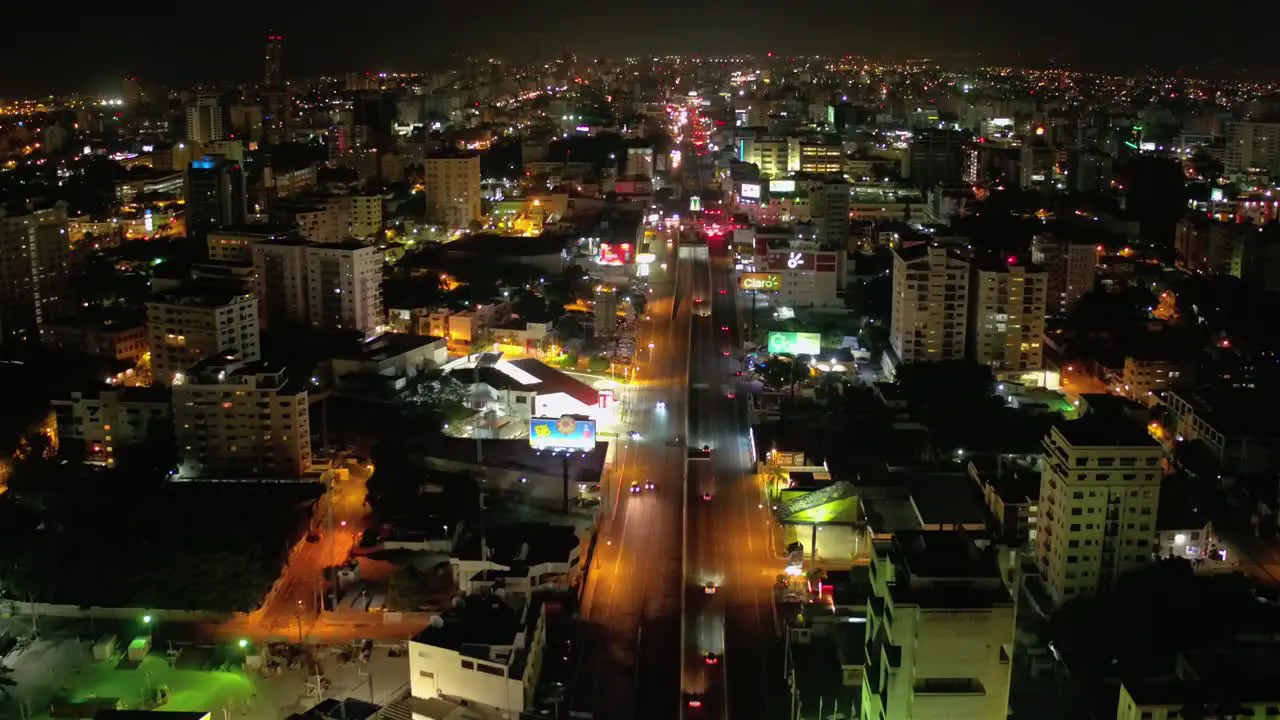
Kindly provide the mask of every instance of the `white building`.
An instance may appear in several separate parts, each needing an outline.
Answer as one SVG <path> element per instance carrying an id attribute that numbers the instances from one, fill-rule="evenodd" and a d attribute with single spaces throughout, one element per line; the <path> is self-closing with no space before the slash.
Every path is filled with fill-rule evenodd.
<path id="1" fill-rule="evenodd" d="M 337 198 L 343 205 L 346 222 L 347 236 L 358 239 L 368 239 L 379 237 L 383 227 L 383 197 L 375 194 L 365 195 L 353 195 L 341 196 Z"/>
<path id="2" fill-rule="evenodd" d="M 246 361 L 234 356 L 220 355 L 207 359 L 190 369 L 181 382 L 174 385 L 172 398 L 176 442 L 180 458 L 180 477 L 225 477 L 262 476 L 276 478 L 297 478 L 311 470 L 311 435 L 309 417 L 308 394 L 304 385 L 290 381 L 284 368 L 257 361 Z"/>
<path id="3" fill-rule="evenodd" d="M 1121 417 L 1104 417 L 1088 410 L 1083 418 L 1052 428 L 1043 441 L 1044 447 L 1035 558 L 1039 573 L 1055 605 L 1111 587 L 1121 575 L 1149 563 L 1157 537 L 1157 520 L 1162 472 L 1162 448 L 1147 432 L 1142 422 Z"/>
<path id="4" fill-rule="evenodd" d="M 261 327 L 302 326 L 307 322 L 309 300 L 307 280 L 307 268 L 306 241 L 295 238 L 264 238 L 253 241 L 251 248 L 251 254 L 254 271 L 255 292 L 258 298 Z"/>
<path id="5" fill-rule="evenodd" d="M 217 98 L 212 96 L 202 96 L 193 100 L 186 108 L 186 140 L 203 145 L 223 139 L 225 135 L 222 113 L 222 108 Z"/>
<path id="6" fill-rule="evenodd" d="M 143 443 L 155 428 L 169 424 L 171 413 L 171 404 L 168 396 L 161 391 L 145 388 L 120 388 L 87 393 L 73 392 L 68 399 L 56 399 L 51 402 L 55 414 L 59 443 L 66 448 L 76 444 L 84 446 L 86 462 L 114 467 L 118 449 Z"/>
<path id="7" fill-rule="evenodd" d="M 807 182 L 810 211 L 810 218 L 813 223 L 817 240 L 826 247 L 841 250 L 846 249 L 850 232 L 851 192 L 850 186 L 839 174 Z M 838 148 L 835 162 L 839 162 Z"/>
<path id="8" fill-rule="evenodd" d="M 445 365 L 443 369 L 451 378 L 467 387 L 473 410 L 495 412 L 499 425 L 511 423 L 513 432 L 527 432 L 529 419 L 535 417 L 585 416 L 596 420 L 599 426 L 608 427 L 614 422 L 614 406 L 605 402 L 601 392 L 584 382 L 532 358 L 505 360 L 501 353 L 490 352 L 464 356 Z"/>
<path id="9" fill-rule="evenodd" d="M 1002 579 L 994 553 L 980 549 L 966 532 L 938 530 L 899 532 L 890 543 L 878 543 L 869 569 L 873 595 L 867 603 L 866 648 L 860 717 L 874 720 L 1006 720 L 1015 633 L 1016 602 Z"/>
<path id="10" fill-rule="evenodd" d="M 147 302 L 147 318 L 149 341 L 152 357 L 152 374 L 155 382 L 165 385 L 172 384 L 179 375 L 202 360 L 215 355 L 233 352 L 248 362 L 260 358 L 259 327 L 257 300 L 253 294 L 237 294 L 218 289 L 190 285 L 171 292 L 157 295 Z"/>
<path id="11" fill-rule="evenodd" d="M 451 229 L 467 229 L 472 222 L 481 220 L 481 185 L 479 156 L 475 154 L 439 153 L 424 158 L 424 183 L 428 212 L 432 219 Z"/>
<path id="12" fill-rule="evenodd" d="M 914 362 L 959 360 L 964 358 L 969 296 L 969 261 L 956 250 L 938 245 L 918 244 L 894 250 L 892 286 L 893 295 L 890 334 L 890 344 L 898 362 L 905 364 Z"/>
<path id="13" fill-rule="evenodd" d="M 436 617 L 430 626 L 409 641 L 411 695 L 417 699 L 442 698 L 474 705 L 510 720 L 515 720 L 532 707 L 546 643 L 546 617 L 544 605 L 536 598 L 519 612 L 493 598 L 467 597 L 459 608 Z"/>
<path id="14" fill-rule="evenodd" d="M 1052 314 L 1065 315 L 1084 294 L 1093 290 L 1101 247 L 1092 243 L 1074 242 L 1048 234 L 1042 234 L 1032 237 L 1032 263 L 1047 270 L 1047 311 Z"/>
<path id="15" fill-rule="evenodd" d="M 1047 273 L 1038 267 L 1010 262 L 993 266 L 976 268 L 973 279 L 974 287 L 969 328 L 972 334 L 972 357 L 976 362 L 988 366 L 1001 377 L 1021 379 L 1022 375 L 1037 372 L 1043 368 L 1043 343 L 1046 315 Z"/>
<path id="16" fill-rule="evenodd" d="M 778 274 L 781 278 L 781 289 L 771 295 L 774 305 L 795 308 L 845 308 L 841 293 L 845 277 L 845 252 L 801 249 L 767 250 L 761 253 L 758 247 L 754 268 L 758 271 Z"/>
<path id="17" fill-rule="evenodd" d="M 313 327 L 332 329 L 357 329 L 366 333 L 376 332 L 385 325 L 381 288 L 383 255 L 376 246 L 353 241 L 340 243 L 312 244 L 306 247 L 308 307 L 309 324 Z"/>

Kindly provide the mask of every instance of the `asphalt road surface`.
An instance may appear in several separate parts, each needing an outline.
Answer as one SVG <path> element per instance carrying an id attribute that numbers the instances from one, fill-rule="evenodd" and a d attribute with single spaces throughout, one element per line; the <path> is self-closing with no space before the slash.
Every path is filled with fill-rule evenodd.
<path id="1" fill-rule="evenodd" d="M 640 436 L 631 440 L 622 431 L 614 463 L 619 481 L 607 490 L 616 493 L 616 502 L 603 524 L 583 598 L 575 673 L 569 689 L 572 709 L 592 713 L 594 717 L 619 720 L 675 716 L 679 683 L 680 580 L 682 557 L 682 499 L 684 448 L 672 441 L 685 435 L 690 309 L 678 287 L 685 283 L 685 268 L 678 266 L 673 256 L 659 251 L 659 262 L 667 262 L 675 277 L 655 277 L 646 313 L 650 319 L 640 322 L 638 346 L 647 350 L 640 353 L 639 379 L 629 390 L 629 428 Z"/>
<path id="2" fill-rule="evenodd" d="M 712 244 L 710 259 L 694 262 L 695 293 L 704 296 L 712 308 L 711 317 L 694 319 L 691 350 L 690 443 L 693 448 L 711 447 L 708 457 L 689 460 L 686 602 L 681 706 L 683 718 L 729 718 L 731 711 L 736 717 L 783 718 L 785 714 L 778 627 L 773 604 L 772 585 L 780 567 L 763 492 L 751 472 L 751 453 L 744 398 L 738 395 L 736 371 L 741 370 L 741 327 L 731 269 L 722 247 Z"/>

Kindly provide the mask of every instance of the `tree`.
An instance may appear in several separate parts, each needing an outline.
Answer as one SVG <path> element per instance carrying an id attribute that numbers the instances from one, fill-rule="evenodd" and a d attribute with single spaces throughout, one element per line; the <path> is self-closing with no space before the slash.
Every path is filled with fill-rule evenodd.
<path id="1" fill-rule="evenodd" d="M 431 577 L 412 564 L 407 564 L 396 571 L 390 579 L 388 586 L 388 603 L 392 609 L 400 611 L 416 611 L 421 609 L 432 590 Z"/>
<path id="2" fill-rule="evenodd" d="M 779 354 L 771 357 L 765 364 L 760 375 L 766 386 L 778 389 L 788 389 L 794 396 L 795 386 L 809 376 L 810 372 L 808 363 L 792 355 L 784 354 Z"/>
<path id="3" fill-rule="evenodd" d="M 967 450 L 981 449 L 995 440 L 988 431 L 996 420 L 1002 402 L 994 396 L 994 377 L 990 369 L 980 364 L 960 361 L 911 363 L 900 367 L 896 379 L 904 393 L 913 418 L 928 427 L 936 447 L 946 453 L 959 448 Z"/>
<path id="4" fill-rule="evenodd" d="M 610 361 L 606 358 L 600 356 L 596 356 L 589 359 L 588 368 L 591 372 L 605 372 L 609 370 L 611 366 Z"/>

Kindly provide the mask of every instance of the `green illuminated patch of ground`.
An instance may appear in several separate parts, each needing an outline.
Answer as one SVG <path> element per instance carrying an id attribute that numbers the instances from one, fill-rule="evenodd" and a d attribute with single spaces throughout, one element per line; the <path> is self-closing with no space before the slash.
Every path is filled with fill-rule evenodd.
<path id="1" fill-rule="evenodd" d="M 130 707 L 144 706 L 144 699 L 151 695 L 155 688 L 162 686 L 168 688 L 168 702 L 158 708 L 169 711 L 212 711 L 239 703 L 254 694 L 254 685 L 249 677 L 238 672 L 183 670 L 172 668 L 165 658 L 152 655 L 136 668 L 123 664 L 117 667 L 107 663 L 91 663 L 82 667 L 75 675 L 64 678 L 65 696 L 74 701 L 81 702 L 96 698 L 116 698 L 122 700 Z"/>

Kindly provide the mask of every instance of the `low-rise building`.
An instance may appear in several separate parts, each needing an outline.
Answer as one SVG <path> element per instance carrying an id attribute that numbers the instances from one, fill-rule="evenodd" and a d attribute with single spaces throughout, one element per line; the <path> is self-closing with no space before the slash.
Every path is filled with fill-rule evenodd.
<path id="1" fill-rule="evenodd" d="M 1202 447 L 1223 473 L 1235 475 L 1256 475 L 1271 472 L 1280 467 L 1280 425 L 1267 397 L 1253 390 L 1179 387 L 1166 392 L 1165 403 L 1172 421 L 1172 439 L 1181 444 L 1195 444 Z"/>
<path id="2" fill-rule="evenodd" d="M 411 695 L 415 698 L 425 700 L 440 698 L 473 704 L 511 720 L 515 720 L 532 707 L 546 643 L 546 616 L 544 603 L 537 596 L 519 611 L 493 597 L 466 597 L 458 607 L 433 619 L 429 626 L 409 641 Z"/>
<path id="3" fill-rule="evenodd" d="M 1131 355 L 1125 357 L 1121 380 L 1125 396 L 1148 405 L 1154 405 L 1167 389 L 1179 381 L 1183 371 L 1182 363 L 1167 359 Z"/>
<path id="4" fill-rule="evenodd" d="M 56 399 L 51 402 L 55 415 L 59 442 L 64 448 L 83 444 L 86 462 L 114 467 L 117 453 L 121 448 L 140 445 L 170 423 L 172 410 L 168 392 L 157 389 L 131 387 L 87 392 L 73 392 L 68 399 Z"/>
<path id="5" fill-rule="evenodd" d="M 78 322 L 45 323 L 40 326 L 40 339 L 43 346 L 49 349 L 86 354 L 92 356 L 109 358 L 128 363 L 138 363 L 149 351 L 147 325 L 144 317 L 121 316 L 108 318 L 86 318 Z"/>
<path id="6" fill-rule="evenodd" d="M 468 533 L 460 539 L 450 559 L 453 567 L 456 587 L 463 595 L 496 593 L 504 596 L 528 600 L 534 592 L 545 590 L 566 590 L 577 585 L 582 575 L 581 559 L 586 554 L 590 533 L 573 525 L 551 525 L 544 523 L 513 523 L 487 527 L 480 533 Z"/>

